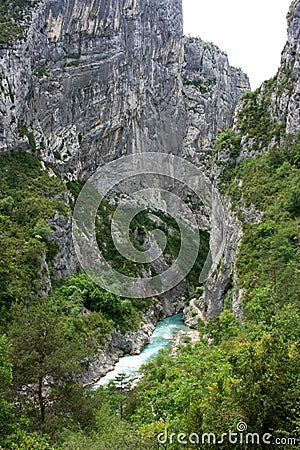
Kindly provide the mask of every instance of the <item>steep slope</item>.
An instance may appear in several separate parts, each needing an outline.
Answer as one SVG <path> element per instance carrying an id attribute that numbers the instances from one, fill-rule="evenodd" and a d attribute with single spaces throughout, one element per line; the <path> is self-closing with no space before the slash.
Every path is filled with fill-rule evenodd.
<path id="1" fill-rule="evenodd" d="M 274 89 L 271 98 L 270 113 L 272 118 L 280 122 L 285 123 L 285 130 L 286 134 L 294 135 L 299 132 L 300 114 L 300 55 L 300 5 L 298 1 L 294 0 L 291 5 L 287 18 L 288 22 L 288 39 L 285 47 L 282 53 L 281 65 L 277 74 L 274 80 Z"/>
<path id="2" fill-rule="evenodd" d="M 223 258 L 204 286 L 196 291 L 199 295 L 192 303 L 195 307 L 193 316 L 212 320 L 197 323 L 202 339 L 194 346 L 189 345 L 180 351 L 177 359 L 167 354 L 162 355 L 147 366 L 139 388 L 139 403 L 135 411 L 141 435 L 147 439 L 144 429 L 153 430 L 152 443 L 159 435 L 160 442 L 179 450 L 183 444 L 189 446 L 189 442 L 204 449 L 214 448 L 217 444 L 222 448 L 264 448 L 275 443 L 281 448 L 299 447 L 299 392 L 300 354 L 299 339 L 300 247 L 299 230 L 300 218 L 299 63 L 299 23 L 300 1 L 292 1 L 288 19 L 288 37 L 278 74 L 255 92 L 246 94 L 237 108 L 233 127 L 220 134 L 216 143 L 213 173 L 226 205 L 225 220 L 231 228 L 232 236 L 227 233 Z M 227 430 L 234 430 L 236 439 L 227 438 Z M 152 410 L 152 418 L 147 414 L 150 403 Z M 165 423 L 159 428 L 161 417 Z"/>
<path id="3" fill-rule="evenodd" d="M 184 141 L 183 154 L 189 156 L 195 162 L 206 165 L 207 172 L 212 150 L 218 135 L 232 124 L 233 113 L 238 101 L 242 95 L 250 90 L 248 77 L 240 70 L 230 66 L 227 55 L 212 43 L 203 42 L 200 38 L 185 37 L 184 44 L 183 90 L 187 112 L 187 132 Z"/>
<path id="4" fill-rule="evenodd" d="M 152 150 L 179 153 L 185 130 L 185 115 L 181 89 L 180 74 L 183 54 L 182 37 L 182 17 L 181 2 L 177 0 L 173 2 L 148 0 L 141 2 L 127 1 L 121 6 L 117 0 L 104 0 L 94 1 L 59 0 L 42 2 L 34 10 L 26 41 L 1 48 L 2 84 L 1 109 L 3 113 L 1 148 L 8 149 L 20 143 L 20 135 L 23 135 L 23 145 L 39 152 L 43 160 L 54 164 L 59 171 L 70 178 L 75 178 L 105 162 L 124 154 Z"/>
<path id="5" fill-rule="evenodd" d="M 224 199 L 227 204 L 228 215 L 225 219 L 229 226 L 222 265 L 210 277 L 205 287 L 203 296 L 199 302 L 207 316 L 211 316 L 211 311 L 220 312 L 223 307 L 224 294 L 232 289 L 232 306 L 237 316 L 241 314 L 241 303 L 245 293 L 243 288 L 237 286 L 236 261 L 239 246 L 242 242 L 242 229 L 253 226 L 261 222 L 264 211 L 260 202 L 250 201 L 252 197 L 250 192 L 258 189 L 257 198 L 262 187 L 259 180 L 253 178 L 253 187 L 250 179 L 243 179 L 243 169 L 249 178 L 251 176 L 243 166 L 239 169 L 239 164 L 251 157 L 258 157 L 269 152 L 270 165 L 264 169 L 276 177 L 275 169 L 285 161 L 293 166 L 299 164 L 299 134 L 300 130 L 299 111 L 299 25 L 300 1 L 292 2 L 288 16 L 288 40 L 283 52 L 280 67 L 275 77 L 263 83 L 261 87 L 254 92 L 247 93 L 240 101 L 235 112 L 233 127 L 218 136 L 214 153 L 214 165 L 213 172 L 219 187 L 223 192 L 231 185 Z M 293 208 L 297 212 L 297 199 L 299 194 L 293 188 L 291 193 L 279 193 L 278 202 L 283 196 L 292 197 Z M 288 165 L 286 169 L 287 179 L 290 175 Z M 278 180 L 274 179 L 274 185 L 270 193 L 272 193 Z M 259 162 L 262 166 L 257 172 L 263 169 L 263 163 Z M 236 206 L 236 196 L 240 199 Z M 297 241 L 297 237 L 289 236 Z M 244 191 L 243 185 L 248 186 Z M 295 227 L 294 233 L 298 234 Z M 235 209 L 235 213 L 230 212 Z M 262 172 L 261 177 L 265 176 Z"/>

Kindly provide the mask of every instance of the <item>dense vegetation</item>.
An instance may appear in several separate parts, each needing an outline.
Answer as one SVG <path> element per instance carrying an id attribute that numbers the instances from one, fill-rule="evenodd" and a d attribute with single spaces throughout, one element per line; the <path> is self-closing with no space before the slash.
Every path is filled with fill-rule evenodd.
<path id="1" fill-rule="evenodd" d="M 299 273 L 300 261 L 298 232 L 300 211 L 299 196 L 300 174 L 296 164 L 291 163 L 290 154 L 286 157 L 284 150 L 276 149 L 254 160 L 247 160 L 231 170 L 230 181 L 226 185 L 226 191 L 231 196 L 234 208 L 242 220 L 246 209 L 251 205 L 264 213 L 259 224 L 244 222 L 244 237 L 237 263 L 238 287 L 244 290 L 244 318 L 241 324 L 230 312 L 231 292 L 225 302 L 226 308 L 220 317 L 200 326 L 201 335 L 210 336 L 210 341 L 202 340 L 193 348 L 188 345 L 175 359 L 167 355 L 162 355 L 144 369 L 145 375 L 141 382 L 137 393 L 138 399 L 134 412 L 140 431 L 146 429 L 153 438 L 160 431 L 162 419 L 170 433 L 184 433 L 188 436 L 193 432 L 200 434 L 214 432 L 219 436 L 230 430 L 236 433 L 236 424 L 241 421 L 247 423 L 249 432 L 263 434 L 267 432 L 284 440 L 288 437 L 299 439 L 299 382 L 300 364 L 299 331 L 300 327 L 299 306 Z M 206 445 L 192 445 L 185 448 L 216 448 L 206 442 Z M 182 445 L 175 441 L 166 448 L 179 449 Z M 286 443 L 279 448 L 296 448 Z M 228 442 L 217 447 L 228 448 Z M 240 448 L 240 443 L 229 447 Z M 249 445 L 241 448 L 257 448 Z M 149 404 L 152 412 L 149 416 Z"/>
<path id="2" fill-rule="evenodd" d="M 46 220 L 53 218 L 56 211 L 62 214 L 67 214 L 67 209 L 62 200 L 62 196 L 64 189 L 62 182 L 55 178 L 50 178 L 46 172 L 41 170 L 40 163 L 38 159 L 24 152 L 12 152 L 14 153 L 1 155 L 0 162 L 1 177 L 0 182 L 0 247 L 1 251 L 0 270 L 0 306 L 2 310 L 2 317 L 6 313 L 9 306 L 13 301 L 22 302 L 27 302 L 35 298 L 40 288 L 38 273 L 41 267 L 42 261 L 45 257 L 51 269 L 51 263 L 57 251 L 57 246 L 51 238 L 54 231 Z"/>
<path id="3" fill-rule="evenodd" d="M 85 409 L 90 400 L 83 394 L 81 386 L 74 382 L 74 375 L 82 370 L 78 361 L 93 355 L 96 349 L 104 345 L 111 330 L 116 326 L 122 331 L 138 328 L 143 310 L 149 306 L 149 302 L 123 299 L 108 293 L 94 284 L 86 275 L 78 273 L 64 281 L 53 281 L 49 299 L 41 297 L 49 287 L 47 280 L 51 275 L 53 261 L 59 249 L 53 238 L 55 230 L 51 224 L 57 214 L 68 216 L 69 210 L 65 202 L 66 196 L 65 186 L 58 178 L 49 176 L 47 171 L 42 170 L 39 159 L 22 150 L 0 155 L 0 247 L 1 251 L 0 268 L 1 343 L 0 358 L 1 391 L 0 396 L 0 445 L 5 448 L 48 448 L 43 439 L 26 431 L 48 433 L 53 436 L 64 427 L 72 428 L 94 419 Z"/>
<path id="4" fill-rule="evenodd" d="M 109 408 L 113 417 L 120 398 L 119 391 L 113 389 L 109 396 L 102 392 L 92 396 L 88 392 L 84 393 L 74 377 L 81 369 L 80 361 L 86 361 L 95 354 L 96 349 L 104 345 L 111 331 L 116 328 L 122 332 L 139 329 L 143 313 L 152 303 L 148 300 L 121 298 L 105 291 L 93 283 L 87 275 L 78 272 L 64 281 L 52 279 L 52 265 L 59 248 L 55 239 L 55 217 L 59 215 L 68 216 L 71 211 L 66 203 L 67 193 L 64 183 L 41 168 L 39 158 L 20 150 L 0 155 L 0 245 L 1 249 L 0 270 L 1 289 L 0 294 L 1 319 L 0 366 L 1 385 L 0 400 L 0 446 L 9 449 L 17 448 L 48 449 L 54 442 L 56 447 L 66 440 L 72 442 L 71 432 L 78 433 L 93 433 L 99 429 L 98 422 L 103 425 L 104 416 Z M 148 232 L 158 227 L 167 234 L 166 258 L 170 264 L 177 255 L 180 247 L 180 233 L 175 220 L 157 211 L 151 211 L 159 222 L 151 220 L 149 212 L 140 213 L 132 222 L 130 234 L 133 244 L 140 250 Z M 114 208 L 108 201 L 104 201 L 99 209 L 97 219 L 97 239 L 102 250 L 117 270 L 121 270 L 130 275 L 141 270 L 137 265 L 126 266 L 112 243 L 109 224 Z M 201 236 L 201 247 L 195 267 L 190 277 L 190 283 L 196 282 L 208 249 L 208 234 L 203 232 Z M 81 182 L 68 182 L 71 208 L 82 186 Z M 117 415 L 113 420 L 119 428 L 119 420 Z"/>
<path id="5" fill-rule="evenodd" d="M 25 32 L 28 26 L 28 16 L 32 7 L 38 3 L 38 0 L 1 0 L 0 7 L 0 45 L 10 43 L 16 39 L 21 39 L 25 36 Z"/>

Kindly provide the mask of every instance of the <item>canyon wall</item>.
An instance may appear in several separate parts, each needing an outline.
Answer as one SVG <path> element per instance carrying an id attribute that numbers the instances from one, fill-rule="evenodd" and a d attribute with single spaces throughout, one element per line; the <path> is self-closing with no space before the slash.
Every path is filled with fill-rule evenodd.
<path id="1" fill-rule="evenodd" d="M 180 0 L 147 0 L 140 2 L 133 0 L 42 0 L 32 9 L 26 39 L 0 45 L 1 71 L 1 96 L 0 151 L 7 151 L 18 146 L 38 155 L 47 169 L 52 168 L 67 180 L 84 179 L 98 167 L 122 155 L 151 151 L 166 152 L 185 157 L 202 168 L 208 178 L 215 178 L 210 166 L 210 156 L 217 135 L 231 125 L 234 109 L 241 95 L 250 89 L 248 78 L 240 69 L 231 68 L 225 53 L 214 45 L 197 39 L 182 36 L 182 6 Z M 59 259 L 54 262 L 54 277 L 65 277 L 75 270 L 74 256 L 69 243 L 70 225 L 67 220 L 64 240 L 62 228 L 64 221 L 60 216 L 52 225 L 58 230 Z M 211 288 L 209 315 L 217 314 L 221 311 L 225 287 L 232 273 L 224 274 L 226 281 L 216 289 Z M 210 218 L 208 213 L 200 211 L 198 220 L 210 228 Z"/>
<path id="2" fill-rule="evenodd" d="M 187 131 L 184 139 L 183 154 L 194 162 L 204 167 L 205 172 L 209 174 L 209 166 L 211 158 L 211 153 L 218 135 L 232 125 L 233 114 L 238 101 L 242 95 L 250 90 L 249 79 L 241 69 L 230 66 L 227 55 L 214 44 L 203 41 L 199 38 L 184 37 L 184 65 L 182 74 L 183 82 L 183 91 L 187 114 Z"/>
<path id="3" fill-rule="evenodd" d="M 182 27 L 182 12 L 180 0 L 168 1 L 145 0 L 144 2 L 108 0 L 50 0 L 40 3 L 34 11 L 26 42 L 15 43 L 9 48 L 2 48 L 0 52 L 2 71 L 2 117 L 0 146 L 2 150 L 22 145 L 38 152 L 43 161 L 53 164 L 63 176 L 72 179 L 85 176 L 100 165 L 122 155 L 152 150 L 179 153 L 181 148 L 185 131 L 185 110 L 181 90 L 181 69 L 183 58 Z"/>

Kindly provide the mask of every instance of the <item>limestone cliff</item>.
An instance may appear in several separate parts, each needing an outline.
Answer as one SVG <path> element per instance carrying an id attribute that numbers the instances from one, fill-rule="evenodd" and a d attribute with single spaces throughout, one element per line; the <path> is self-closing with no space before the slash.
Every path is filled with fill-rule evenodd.
<path id="1" fill-rule="evenodd" d="M 1 45 L 0 150 L 5 151 L 15 147 L 22 147 L 40 155 L 43 163 L 52 165 L 66 179 L 84 178 L 99 166 L 121 155 L 149 151 L 162 151 L 184 156 L 201 165 L 209 177 L 209 158 L 216 136 L 230 125 L 234 108 L 241 94 L 250 89 L 248 79 L 240 70 L 231 68 L 226 55 L 214 45 L 205 43 L 200 40 L 182 37 L 182 6 L 180 0 L 146 0 L 142 2 L 110 0 L 44 0 L 36 3 L 31 12 L 26 38 Z M 59 253 L 54 264 L 55 277 L 69 276 L 76 268 L 72 248 L 69 243 L 70 223 L 59 216 L 55 224 Z M 199 220 L 209 225 L 209 216 Z M 62 225 L 65 221 L 65 234 Z"/>
<path id="2" fill-rule="evenodd" d="M 233 114 L 238 101 L 243 93 L 250 91 L 249 78 L 239 69 L 230 66 L 227 55 L 212 43 L 206 43 L 199 38 L 185 37 L 184 42 L 184 53 L 183 90 L 187 112 L 187 132 L 184 141 L 183 155 L 191 157 L 193 161 L 201 164 L 208 163 L 218 134 L 228 128 L 232 123 Z"/>
<path id="3" fill-rule="evenodd" d="M 183 56 L 182 29 L 182 9 L 180 0 L 168 1 L 145 0 L 145 2 L 108 0 L 49 0 L 41 2 L 33 12 L 31 23 L 26 40 L 0 50 L 2 87 L 1 96 L 2 119 L 0 143 L 1 149 L 8 149 L 20 144 L 39 152 L 44 162 L 51 162 L 61 173 L 69 178 L 76 178 L 90 172 L 98 166 L 123 154 L 147 151 L 180 152 L 185 131 L 185 112 L 181 89 L 181 68 Z"/>
<path id="4" fill-rule="evenodd" d="M 180 0 L 168 1 L 146 0 L 142 2 L 131 0 L 124 1 L 122 5 L 116 0 L 79 1 L 73 0 L 43 0 L 34 8 L 26 39 L 1 46 L 1 99 L 0 150 L 6 150 L 20 145 L 40 154 L 44 162 L 51 163 L 65 176 L 76 179 L 100 165 L 121 155 L 152 150 L 194 156 L 198 152 L 209 152 L 218 133 L 229 126 L 234 108 L 241 94 L 249 89 L 248 79 L 243 73 L 230 67 L 226 55 L 213 45 L 189 38 L 182 40 L 182 8 Z M 185 87 L 182 95 L 182 80 Z"/>
<path id="5" fill-rule="evenodd" d="M 218 184 L 220 175 L 227 164 L 238 164 L 243 160 L 250 157 L 256 157 L 270 150 L 280 147 L 284 152 L 288 152 L 295 147 L 295 142 L 299 140 L 300 124 L 299 114 L 300 108 L 299 96 L 300 88 L 299 46 L 300 24 L 300 0 L 294 0 L 291 5 L 288 15 L 288 40 L 282 53 L 281 64 L 275 77 L 263 83 L 261 87 L 255 91 L 244 96 L 238 104 L 235 112 L 232 130 L 222 137 L 222 142 L 217 145 L 213 170 L 214 179 Z M 263 215 L 252 206 L 250 210 L 242 210 L 242 221 L 237 218 L 231 210 L 230 200 L 223 199 L 226 205 L 227 213 L 224 220 L 227 225 L 223 257 L 220 265 L 210 276 L 204 288 L 204 293 L 195 305 L 201 310 L 205 317 L 210 317 L 221 312 L 223 306 L 222 301 L 228 289 L 232 289 L 233 310 L 236 315 L 241 315 L 241 301 L 244 293 L 236 288 L 235 262 L 242 236 L 242 222 L 258 223 Z"/>

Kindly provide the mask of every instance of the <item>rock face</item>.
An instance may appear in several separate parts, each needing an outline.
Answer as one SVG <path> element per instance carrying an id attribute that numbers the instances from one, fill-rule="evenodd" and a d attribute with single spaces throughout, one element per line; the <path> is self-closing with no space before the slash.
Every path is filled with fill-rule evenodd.
<path id="1" fill-rule="evenodd" d="M 241 143 L 240 155 L 237 159 L 237 163 L 248 157 L 255 157 L 277 146 L 282 146 L 288 149 L 292 147 L 295 142 L 296 136 L 299 131 L 300 115 L 300 61 L 299 57 L 300 27 L 300 4 L 299 0 L 294 0 L 291 4 L 287 18 L 288 22 L 288 39 L 282 53 L 281 63 L 277 73 L 273 78 L 263 83 L 257 90 L 251 98 L 244 98 L 238 105 L 235 112 L 233 129 L 236 133 L 240 133 Z M 259 112 L 256 116 L 250 112 L 252 106 Z M 257 136 L 251 132 L 251 128 L 260 130 Z M 263 121 L 269 125 L 262 133 Z M 230 160 L 223 155 L 223 161 Z M 248 121 L 248 131 L 246 124 Z"/>
<path id="2" fill-rule="evenodd" d="M 55 258 L 52 265 L 52 277 L 55 279 L 67 278 L 74 274 L 77 270 L 79 265 L 77 259 L 72 239 L 72 226 L 71 219 L 63 215 L 57 213 L 53 219 L 48 221 L 50 225 L 52 225 L 55 231 L 54 233 L 53 240 L 56 244 L 58 248 L 58 253 Z"/>
<path id="3" fill-rule="evenodd" d="M 152 150 L 180 153 L 185 129 L 185 112 L 181 89 L 181 69 L 183 57 L 181 0 L 167 1 L 146 0 L 142 2 L 127 0 L 120 4 L 119 0 L 49 0 L 41 3 L 34 13 L 26 42 L 16 44 L 11 48 L 2 48 L 0 52 L 2 69 L 2 100 L 3 122 L 1 126 L 0 147 L 4 150 L 22 144 L 40 152 L 42 160 L 53 163 L 63 176 L 76 178 L 121 155 Z"/>
<path id="4" fill-rule="evenodd" d="M 82 371 L 76 380 L 84 385 L 90 385 L 95 383 L 95 382 L 109 371 L 113 369 L 116 362 L 125 354 L 139 354 L 146 344 L 150 342 L 150 338 L 155 327 L 156 322 L 160 319 L 162 312 L 161 306 L 157 303 L 151 310 L 143 314 L 143 322 L 140 328 L 137 332 L 126 332 L 124 336 L 119 331 L 115 330 L 111 335 L 103 350 L 100 350 L 92 361 L 82 361 Z"/>
<path id="5" fill-rule="evenodd" d="M 272 118 L 280 122 L 285 124 L 285 130 L 287 134 L 295 135 L 299 131 L 300 115 L 300 4 L 299 0 L 294 0 L 291 5 L 287 18 L 288 22 L 288 37 L 287 42 L 282 53 L 281 64 L 276 79 L 276 84 L 272 93 L 270 111 Z"/>
<path id="6" fill-rule="evenodd" d="M 250 90 L 248 77 L 239 69 L 231 67 L 226 54 L 213 44 L 205 42 L 197 38 L 184 38 L 184 58 L 185 64 L 183 72 L 183 89 L 187 111 L 187 132 L 184 140 L 183 153 L 185 157 L 189 158 L 203 168 L 205 174 L 212 179 L 214 183 L 218 181 L 218 171 L 211 170 L 211 153 L 218 135 L 232 125 L 233 115 L 237 104 L 241 96 Z M 224 224 L 224 232 L 223 253 L 218 266 L 214 268 L 205 285 L 203 294 L 200 300 L 195 299 L 184 311 L 186 319 L 186 323 L 190 326 L 197 326 L 198 319 L 204 320 L 220 314 L 223 308 L 223 301 L 229 289 L 233 288 L 234 280 L 234 261 L 242 235 L 242 225 L 230 210 L 230 204 L 224 204 L 224 210 L 216 211 L 217 221 Z M 234 307 L 236 314 L 240 314 L 240 309 L 236 300 Z M 206 217 L 210 229 L 210 217 Z"/>
<path id="7" fill-rule="evenodd" d="M 45 164 L 51 163 L 66 179 L 84 178 L 99 166 L 121 155 L 151 151 L 167 152 L 186 157 L 201 165 L 209 177 L 209 156 L 216 136 L 230 125 L 234 108 L 241 94 L 250 89 L 248 79 L 240 70 L 230 67 L 227 56 L 215 46 L 196 39 L 182 38 L 182 6 L 180 0 L 146 0 L 142 2 L 126 0 L 122 6 L 118 0 L 43 0 L 33 10 L 26 40 L 0 47 L 1 69 L 1 96 L 0 151 L 6 151 L 19 145 L 39 154 Z M 77 269 L 70 238 L 70 222 L 58 216 L 54 224 L 59 252 L 54 264 L 54 277 L 67 277 Z M 162 298 L 167 315 L 178 309 L 176 301 L 173 309 L 170 300 L 182 293 L 175 290 Z M 209 218 L 200 213 L 200 221 L 209 225 Z"/>
<path id="8" fill-rule="evenodd" d="M 234 110 L 241 95 L 250 90 L 249 79 L 241 70 L 230 66 L 227 55 L 212 43 L 205 42 L 198 38 L 185 37 L 184 42 L 184 52 L 183 89 L 187 113 L 187 132 L 185 137 L 183 150 L 184 154 L 199 164 L 208 166 L 210 159 L 211 151 L 214 147 L 215 140 L 219 133 L 228 128 L 232 123 Z"/>
<path id="9" fill-rule="evenodd" d="M 234 108 L 241 94 L 249 89 L 248 78 L 240 71 L 230 67 L 226 55 L 215 46 L 198 40 L 182 37 L 182 8 L 180 0 L 168 1 L 146 0 L 142 2 L 127 0 L 122 8 L 117 0 L 80 1 L 74 0 L 42 1 L 34 10 L 26 41 L 0 48 L 2 86 L 0 103 L 3 114 L 0 126 L 0 147 L 2 151 L 20 145 L 38 152 L 44 161 L 55 165 L 62 175 L 72 179 L 89 173 L 98 166 L 123 154 L 148 151 L 164 151 L 176 154 L 186 154 L 195 158 L 200 151 L 200 160 L 209 152 L 218 133 L 229 126 Z M 185 88 L 182 95 L 182 80 Z M 188 113 L 188 133 L 186 121 Z"/>

